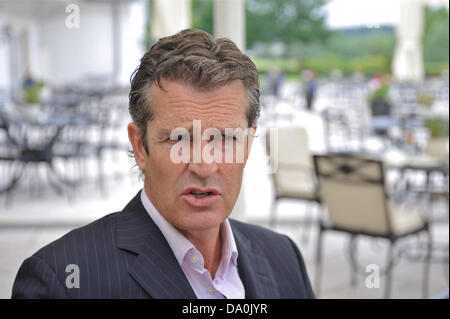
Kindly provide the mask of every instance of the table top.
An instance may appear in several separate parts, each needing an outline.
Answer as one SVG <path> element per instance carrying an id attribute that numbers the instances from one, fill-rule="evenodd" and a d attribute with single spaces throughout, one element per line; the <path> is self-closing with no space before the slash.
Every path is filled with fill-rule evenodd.
<path id="1" fill-rule="evenodd" d="M 448 165 L 448 158 L 446 160 L 439 158 L 433 157 L 429 155 L 425 154 L 409 154 L 403 151 L 399 150 L 391 150 L 381 155 L 381 158 L 384 164 L 389 168 L 408 168 L 415 169 L 432 170 L 445 169 Z"/>
<path id="2" fill-rule="evenodd" d="M 25 116 L 22 114 L 8 114 L 8 120 L 10 124 L 15 125 L 23 125 L 43 127 L 50 126 L 59 127 L 63 127 L 69 125 L 87 125 L 93 121 L 87 116 L 79 114 L 72 114 L 68 113 L 66 114 L 41 114 L 35 117 Z"/>
<path id="3" fill-rule="evenodd" d="M 419 154 L 412 154 L 400 149 L 392 149 L 382 153 L 370 153 L 362 152 L 342 153 L 345 155 L 365 158 L 380 161 L 382 161 L 384 166 L 389 169 L 417 169 L 429 171 L 437 170 L 442 171 L 448 171 L 449 162 L 448 161 L 448 157 L 444 159 L 431 156 L 425 153 Z M 334 154 L 339 155 L 339 152 Z M 333 154 L 332 152 L 327 154 Z"/>

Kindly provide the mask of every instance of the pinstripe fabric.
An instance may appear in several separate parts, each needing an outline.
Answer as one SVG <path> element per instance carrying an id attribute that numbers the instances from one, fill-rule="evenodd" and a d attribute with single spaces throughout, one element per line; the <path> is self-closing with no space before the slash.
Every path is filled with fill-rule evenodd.
<path id="1" fill-rule="evenodd" d="M 41 249 L 22 263 L 13 286 L 12 298 L 183 298 L 196 299 L 195 295 L 162 233 L 150 218 L 142 205 L 139 192 L 121 212 L 108 215 L 90 224 L 72 231 Z M 239 252 L 238 263 L 239 274 L 246 290 L 246 298 L 314 298 L 301 254 L 295 244 L 287 237 L 260 227 L 230 220 L 230 222 Z M 68 275 L 65 268 L 69 263 L 78 265 L 80 272 L 80 288 L 67 288 L 65 283 Z"/>

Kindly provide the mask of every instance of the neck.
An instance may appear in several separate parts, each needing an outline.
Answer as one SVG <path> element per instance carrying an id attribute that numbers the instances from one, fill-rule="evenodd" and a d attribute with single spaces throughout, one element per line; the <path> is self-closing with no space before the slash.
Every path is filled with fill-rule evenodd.
<path id="1" fill-rule="evenodd" d="M 204 260 L 204 266 L 210 273 L 213 280 L 218 267 L 219 266 L 222 255 L 221 226 L 216 228 L 198 232 L 188 232 L 180 230 L 180 231 L 195 247 L 202 255 Z"/>

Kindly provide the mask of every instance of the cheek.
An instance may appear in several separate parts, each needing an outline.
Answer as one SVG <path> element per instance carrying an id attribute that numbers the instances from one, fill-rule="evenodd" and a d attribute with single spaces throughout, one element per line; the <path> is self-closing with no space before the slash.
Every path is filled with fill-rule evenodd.
<path id="1" fill-rule="evenodd" d="M 165 145 L 160 146 L 156 146 L 151 148 L 146 163 L 146 171 L 147 171 L 151 181 L 155 182 L 159 184 L 164 184 L 175 177 L 180 165 L 173 163 L 170 158 L 170 149 Z"/>
<path id="2" fill-rule="evenodd" d="M 222 170 L 223 174 L 222 174 L 228 192 L 230 196 L 235 196 L 239 193 L 242 181 L 244 165 L 242 164 L 223 164 L 222 166 Z"/>

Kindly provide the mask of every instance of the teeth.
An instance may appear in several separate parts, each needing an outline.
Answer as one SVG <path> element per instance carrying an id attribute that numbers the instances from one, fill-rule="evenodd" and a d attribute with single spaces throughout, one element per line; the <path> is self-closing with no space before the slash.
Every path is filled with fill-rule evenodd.
<path id="1" fill-rule="evenodd" d="M 197 198 L 202 198 L 207 196 L 211 194 L 210 192 L 199 192 L 191 191 L 191 195 L 192 194 Z"/>

